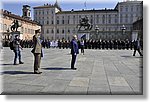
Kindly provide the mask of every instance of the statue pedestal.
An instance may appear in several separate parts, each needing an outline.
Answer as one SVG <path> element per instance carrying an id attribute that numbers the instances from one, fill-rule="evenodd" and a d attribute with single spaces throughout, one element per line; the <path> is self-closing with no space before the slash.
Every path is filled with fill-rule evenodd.
<path id="1" fill-rule="evenodd" d="M 16 32 L 11 32 L 11 36 L 12 40 L 14 39 L 17 34 L 20 38 L 21 39 L 23 39 L 23 33 L 22 33 L 19 31 L 14 31 Z"/>

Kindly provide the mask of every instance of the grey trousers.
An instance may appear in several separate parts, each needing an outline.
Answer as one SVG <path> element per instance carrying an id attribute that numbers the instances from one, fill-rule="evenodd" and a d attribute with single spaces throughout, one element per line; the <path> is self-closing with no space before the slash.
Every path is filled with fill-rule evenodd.
<path id="1" fill-rule="evenodd" d="M 39 53 L 34 53 L 34 71 L 38 71 L 39 67 L 40 69 L 41 58 L 41 54 Z"/>

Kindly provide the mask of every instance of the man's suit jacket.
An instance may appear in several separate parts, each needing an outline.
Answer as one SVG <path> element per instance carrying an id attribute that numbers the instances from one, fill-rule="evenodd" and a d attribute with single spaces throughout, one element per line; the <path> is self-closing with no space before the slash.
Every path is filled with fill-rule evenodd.
<path id="1" fill-rule="evenodd" d="M 77 41 L 73 39 L 71 42 L 71 54 L 76 54 L 74 53 L 79 54 L 79 51 Z"/>
<path id="2" fill-rule="evenodd" d="M 138 40 L 134 41 L 134 50 L 139 49 L 141 48 L 140 43 L 140 42 L 141 41 Z"/>
<path id="3" fill-rule="evenodd" d="M 42 55 L 42 46 L 39 38 L 37 37 L 39 36 L 34 35 L 33 38 L 33 50 L 30 52 L 35 53 L 41 53 Z"/>

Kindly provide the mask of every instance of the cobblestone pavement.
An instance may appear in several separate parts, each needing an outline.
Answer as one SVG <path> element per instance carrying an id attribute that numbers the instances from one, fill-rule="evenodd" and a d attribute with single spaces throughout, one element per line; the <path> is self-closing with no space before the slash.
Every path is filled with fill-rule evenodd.
<path id="1" fill-rule="evenodd" d="M 42 58 L 41 67 L 42 74 L 38 75 L 33 73 L 33 56 L 30 49 L 25 48 L 22 52 L 22 58 L 25 64 L 21 65 L 13 65 L 13 59 L 14 55 L 12 51 L 8 48 L 4 48 L 1 52 L 3 59 L 1 59 L 1 66 L 2 68 L 0 76 L 3 82 L 3 94 L 84 94 L 98 94 L 102 95 L 129 94 L 143 94 L 143 82 L 142 78 L 143 78 L 142 72 L 143 73 L 142 57 L 140 57 L 138 53 L 136 56 L 132 56 L 134 50 L 107 50 L 85 49 L 85 55 L 79 54 L 77 60 L 76 66 L 77 70 L 71 70 L 70 67 L 71 57 L 69 49 L 44 49 L 44 58 Z"/>

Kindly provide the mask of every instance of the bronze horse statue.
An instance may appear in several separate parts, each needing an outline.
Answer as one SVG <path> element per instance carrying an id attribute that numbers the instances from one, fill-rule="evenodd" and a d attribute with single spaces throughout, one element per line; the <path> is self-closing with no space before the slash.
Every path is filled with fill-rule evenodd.
<path id="1" fill-rule="evenodd" d="M 93 25 L 90 24 L 88 18 L 89 17 L 84 17 L 86 18 L 81 18 L 80 22 L 79 20 L 80 24 L 77 25 L 78 31 L 81 31 L 81 28 L 84 27 L 84 30 L 91 30 L 93 26 Z"/>
<path id="2" fill-rule="evenodd" d="M 11 31 L 16 31 L 17 32 L 19 27 L 23 26 L 20 24 L 19 24 L 18 20 L 14 20 L 13 23 L 13 25 L 11 27 Z"/>

